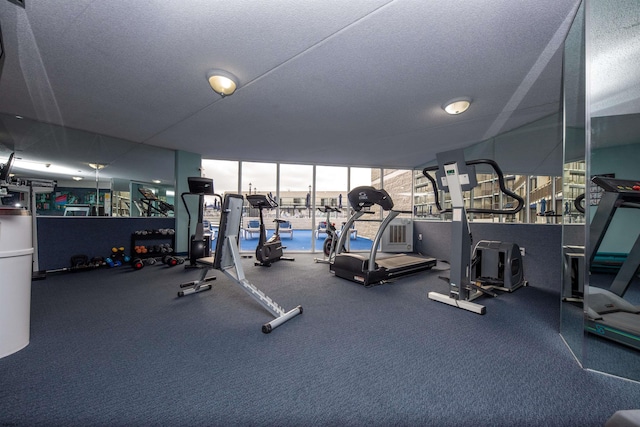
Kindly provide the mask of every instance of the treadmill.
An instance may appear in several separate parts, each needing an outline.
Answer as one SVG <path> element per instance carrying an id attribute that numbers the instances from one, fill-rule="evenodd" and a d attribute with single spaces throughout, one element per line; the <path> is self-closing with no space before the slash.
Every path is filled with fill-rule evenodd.
<path id="1" fill-rule="evenodd" d="M 591 333 L 640 350 L 640 306 L 635 306 L 623 298 L 640 267 L 640 233 L 621 266 L 608 290 L 590 285 L 586 300 L 585 307 L 587 314 L 586 330 Z M 589 266 L 594 261 L 599 247 L 618 208 L 640 209 L 640 181 L 618 179 L 599 176 L 595 176 L 591 181 L 604 190 L 591 224 L 589 247 Z"/>
<path id="2" fill-rule="evenodd" d="M 341 233 L 337 246 L 336 256 L 330 265 L 330 269 L 336 276 L 350 280 L 368 287 L 373 285 L 380 284 L 392 279 L 430 269 L 437 264 L 436 258 L 426 257 L 416 254 L 396 254 L 379 257 L 377 251 L 384 232 L 391 222 L 401 213 L 412 213 L 408 211 L 393 210 L 393 202 L 387 191 L 368 186 L 361 186 L 355 188 L 348 193 L 348 201 L 355 212 L 344 225 L 342 230 L 348 230 Z M 368 256 L 343 251 L 348 233 L 354 222 L 366 214 L 373 214 L 367 209 L 377 204 L 388 213 L 378 229 Z"/>

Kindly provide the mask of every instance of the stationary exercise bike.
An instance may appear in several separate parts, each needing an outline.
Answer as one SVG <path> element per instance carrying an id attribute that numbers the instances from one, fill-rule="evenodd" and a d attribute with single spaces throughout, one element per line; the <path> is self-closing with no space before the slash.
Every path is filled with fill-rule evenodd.
<path id="1" fill-rule="evenodd" d="M 326 214 L 326 230 L 327 236 L 324 241 L 323 246 L 324 259 L 313 258 L 315 262 L 324 263 L 332 263 L 336 253 L 336 250 L 339 237 L 337 230 L 334 225 L 330 220 L 330 216 L 331 212 L 342 212 L 337 208 L 325 205 L 323 208 L 318 208 L 318 210 Z M 346 252 L 343 246 L 342 252 Z"/>
<path id="2" fill-rule="evenodd" d="M 266 228 L 264 224 L 263 213 L 264 208 L 272 209 L 278 206 L 276 202 L 271 198 L 261 194 L 246 195 L 246 198 L 252 207 L 259 209 L 260 228 L 259 237 L 259 241 L 255 253 L 257 262 L 255 262 L 255 266 L 264 266 L 269 267 L 274 262 L 281 260 L 294 261 L 294 258 L 283 256 L 283 248 L 279 232 L 280 224 L 287 221 L 275 218 L 276 226 L 274 234 L 267 240 L 266 235 Z"/>

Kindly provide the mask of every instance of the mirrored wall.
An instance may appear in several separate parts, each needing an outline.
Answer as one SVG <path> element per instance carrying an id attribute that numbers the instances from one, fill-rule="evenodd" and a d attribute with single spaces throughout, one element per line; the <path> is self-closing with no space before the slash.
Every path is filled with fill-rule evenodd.
<path id="1" fill-rule="evenodd" d="M 77 129 L 72 129 L 8 114 L 0 114 L 0 163 L 5 163 L 13 152 L 14 156 L 11 184 L 3 186 L 7 193 L 1 196 L 1 204 L 19 205 L 29 209 L 32 202 L 38 215 L 57 216 L 67 215 L 82 216 L 87 213 L 102 216 L 164 217 L 173 216 L 175 161 L 174 151 L 97 134 Z"/>
<path id="2" fill-rule="evenodd" d="M 563 226 L 564 269 L 561 335 L 584 367 L 640 382 L 640 279 L 637 274 L 640 260 L 640 130 L 640 32 L 637 20 L 640 15 L 640 2 L 628 0 L 587 0 L 575 23 L 565 48 L 565 165 L 563 191 L 567 202 L 584 211 L 584 217 L 577 215 Z M 584 156 L 584 200 L 580 200 L 581 171 Z M 586 90 L 583 104 L 580 91 L 583 86 Z M 584 55 L 584 67 L 579 63 Z M 586 119 L 581 127 L 581 115 Z M 586 149 L 581 157 L 581 146 Z"/>
<path id="3" fill-rule="evenodd" d="M 583 314 L 585 259 L 584 255 L 585 239 L 585 218 L 584 207 L 585 185 L 585 150 L 586 144 L 585 123 L 586 119 L 585 108 L 585 50 L 584 5 L 581 5 L 565 41 L 563 64 L 563 80 L 564 118 L 563 139 L 564 143 L 562 189 L 563 199 L 569 214 L 563 221 L 562 243 L 563 269 L 561 316 L 560 330 L 563 338 L 579 362 L 583 362 L 584 325 Z"/>

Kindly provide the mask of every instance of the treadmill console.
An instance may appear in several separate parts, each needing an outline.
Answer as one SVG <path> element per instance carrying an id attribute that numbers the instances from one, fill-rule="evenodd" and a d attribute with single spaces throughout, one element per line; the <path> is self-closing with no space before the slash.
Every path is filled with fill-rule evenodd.
<path id="1" fill-rule="evenodd" d="M 637 197 L 640 198 L 640 180 L 635 181 L 631 180 L 625 180 L 606 177 L 600 176 L 595 176 L 592 180 L 593 182 L 608 192 L 621 193 L 627 196 Z"/>
<path id="2" fill-rule="evenodd" d="M 368 208 L 378 204 L 383 210 L 387 211 L 393 209 L 393 202 L 389 194 L 383 189 L 377 189 L 371 186 L 362 186 L 352 189 L 348 194 L 348 199 L 350 204 L 355 211 L 360 211 L 364 208 Z"/>

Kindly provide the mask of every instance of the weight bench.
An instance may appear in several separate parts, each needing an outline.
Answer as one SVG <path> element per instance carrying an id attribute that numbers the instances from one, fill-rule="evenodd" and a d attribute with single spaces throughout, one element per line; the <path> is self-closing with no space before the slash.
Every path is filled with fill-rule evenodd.
<path id="1" fill-rule="evenodd" d="M 215 253 L 214 257 L 199 258 L 196 262 L 205 267 L 199 280 L 179 285 L 183 289 L 177 293 L 179 297 L 211 289 L 211 285 L 206 282 L 213 279 L 206 277 L 209 269 L 216 269 L 222 272 L 236 283 L 275 317 L 271 322 L 265 323 L 262 327 L 262 333 L 268 333 L 285 322 L 302 313 L 302 307 L 298 306 L 287 312 L 269 297 L 246 279 L 241 262 L 241 258 L 237 241 L 240 230 L 240 222 L 242 214 L 243 196 L 235 194 L 227 194 L 224 199 L 217 240 Z"/>

